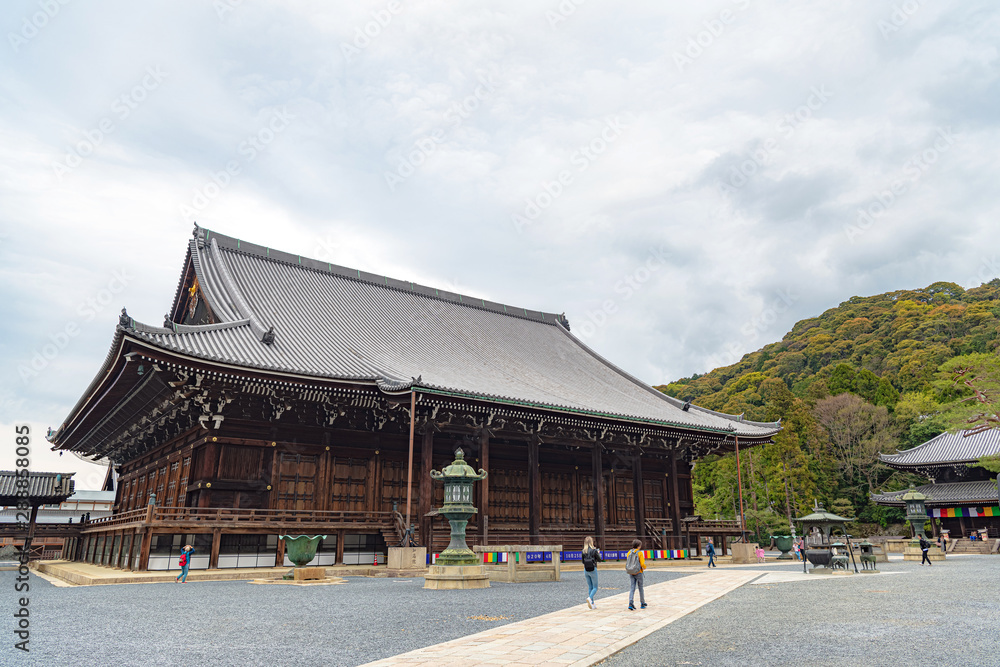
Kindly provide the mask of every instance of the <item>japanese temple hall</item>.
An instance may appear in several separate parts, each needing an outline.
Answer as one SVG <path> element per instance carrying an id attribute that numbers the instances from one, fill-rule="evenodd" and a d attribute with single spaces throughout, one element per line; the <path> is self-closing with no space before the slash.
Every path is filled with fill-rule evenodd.
<path id="1" fill-rule="evenodd" d="M 74 559 L 131 570 L 166 569 L 186 542 L 196 546 L 192 567 L 274 566 L 285 562 L 280 534 L 323 534 L 319 563 L 367 563 L 405 538 L 436 551 L 448 544 L 448 524 L 436 514 L 444 491 L 427 473 L 450 463 L 459 447 L 469 463 L 490 473 L 476 489 L 478 512 L 467 529 L 469 544 L 579 544 L 589 534 L 608 550 L 625 546 L 637 535 L 647 537 L 647 549 L 698 549 L 702 538 L 739 535 L 737 522 L 702 520 L 694 515 L 690 467 L 699 457 L 768 442 L 781 426 L 710 411 L 662 394 L 607 361 L 575 337 L 565 316 L 495 303 L 301 257 L 197 228 L 188 245 L 175 297 L 160 325 L 137 322 L 123 309 L 107 356 L 62 425 L 48 435 L 55 448 L 110 462 L 118 479 L 113 515 L 83 525 Z"/>
<path id="2" fill-rule="evenodd" d="M 925 504 L 934 535 L 945 529 L 952 538 L 968 536 L 973 530 L 1000 539 L 1000 506 L 995 475 L 976 465 L 980 458 L 1000 455 L 1000 430 L 989 429 L 976 432 L 945 432 L 914 448 L 892 454 L 882 454 L 879 459 L 890 468 L 926 476 L 932 481 L 915 489 L 927 496 Z M 903 491 L 870 495 L 878 505 L 904 508 Z"/>

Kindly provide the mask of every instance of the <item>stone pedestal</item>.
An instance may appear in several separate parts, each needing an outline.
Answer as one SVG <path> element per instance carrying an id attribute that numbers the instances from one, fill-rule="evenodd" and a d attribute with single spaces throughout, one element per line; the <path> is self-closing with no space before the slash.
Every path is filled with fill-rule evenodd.
<path id="1" fill-rule="evenodd" d="M 323 567 L 296 567 L 293 572 L 293 578 L 295 581 L 314 580 L 321 580 L 326 578 L 326 569 Z"/>
<path id="2" fill-rule="evenodd" d="M 404 570 L 423 569 L 427 567 L 427 560 L 426 562 L 427 551 L 426 547 L 392 547 L 388 548 L 387 565 L 388 570 Z"/>
<path id="3" fill-rule="evenodd" d="M 737 564 L 747 564 L 756 563 L 756 549 L 760 546 L 756 543 L 736 543 L 731 545 L 732 563 Z"/>
<path id="4" fill-rule="evenodd" d="M 432 565 L 425 576 L 425 589 L 449 590 L 464 589 L 478 589 L 490 587 L 489 577 L 483 565 L 466 565 L 452 566 Z"/>
<path id="5" fill-rule="evenodd" d="M 918 545 L 907 544 L 904 549 L 904 561 L 914 561 L 918 562 L 922 561 L 922 551 Z M 941 561 L 945 560 L 945 555 L 938 546 L 932 545 L 928 552 L 928 558 L 932 561 Z"/>

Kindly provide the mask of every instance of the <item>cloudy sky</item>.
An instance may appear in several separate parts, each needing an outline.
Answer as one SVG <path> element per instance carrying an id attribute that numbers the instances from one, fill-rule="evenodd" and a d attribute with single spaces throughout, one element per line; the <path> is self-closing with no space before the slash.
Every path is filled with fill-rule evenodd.
<path id="1" fill-rule="evenodd" d="M 798 319 L 813 316 L 851 297 L 948 281 L 971 287 L 996 276 L 998 150 L 1000 7 L 991 2 L 861 1 L 815 3 L 724 0 L 693 3 L 577 1 L 444 2 L 252 0 L 146 2 L 7 0 L 0 11 L 0 261 L 2 300 L 0 442 L 9 446 L 15 422 L 33 424 L 35 469 L 82 469 L 76 460 L 47 453 L 42 431 L 59 425 L 104 361 L 121 306 L 139 321 L 159 324 L 173 297 L 193 223 L 265 246 L 510 304 L 567 314 L 574 332 L 615 363 L 653 385 L 711 369 L 781 337 Z M 80 475 L 81 486 L 95 486 L 98 474 Z M 14 465 L 7 446 L 0 467 Z"/>

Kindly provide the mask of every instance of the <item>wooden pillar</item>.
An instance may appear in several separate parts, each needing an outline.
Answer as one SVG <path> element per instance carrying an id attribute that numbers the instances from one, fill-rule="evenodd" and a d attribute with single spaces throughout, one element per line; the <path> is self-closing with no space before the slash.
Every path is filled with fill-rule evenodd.
<path id="1" fill-rule="evenodd" d="M 138 570 L 143 571 L 148 570 L 148 564 L 150 555 L 152 535 L 152 531 L 151 528 L 147 528 L 142 536 L 141 548 L 139 558 Z"/>
<path id="2" fill-rule="evenodd" d="M 528 441 L 528 467 L 529 489 L 529 544 L 539 544 L 541 539 L 540 532 L 541 504 L 539 451 L 539 441 L 536 437 Z"/>
<path id="3" fill-rule="evenodd" d="M 218 528 L 213 529 L 211 550 L 210 554 L 209 569 L 217 569 L 221 544 L 221 529 Z M 279 545 L 283 543 L 279 540 Z M 280 562 L 275 563 L 280 566 Z"/>
<path id="4" fill-rule="evenodd" d="M 433 467 L 433 451 L 434 429 L 431 424 L 427 424 L 422 435 L 421 454 L 421 459 L 419 467 L 419 491 L 418 512 L 419 536 L 421 543 L 431 552 L 431 517 L 425 516 L 432 510 L 433 492 L 433 482 L 429 474 Z"/>
<path id="5" fill-rule="evenodd" d="M 344 547 L 345 531 L 340 529 L 337 533 L 337 549 L 335 559 L 335 564 L 343 564 L 344 556 Z"/>
<path id="6" fill-rule="evenodd" d="M 30 560 L 30 551 L 35 533 L 37 514 L 39 509 L 39 505 L 33 505 L 30 512 L 28 532 L 23 545 L 23 553 L 27 554 L 27 556 Z"/>
<path id="7" fill-rule="evenodd" d="M 594 525 L 595 539 L 599 548 L 604 549 L 605 522 L 604 519 L 602 449 L 601 443 L 595 443 L 592 450 L 592 468 L 593 490 L 594 520 Z"/>
<path id="8" fill-rule="evenodd" d="M 284 567 L 285 546 L 285 542 L 279 537 L 277 542 L 276 553 L 276 558 L 275 565 L 278 567 Z"/>
<path id="9" fill-rule="evenodd" d="M 489 504 L 489 477 L 479 482 L 480 487 L 479 496 L 479 508 L 478 521 L 479 533 L 484 545 L 487 535 Z M 480 467 L 488 472 L 489 470 L 489 450 L 490 438 L 489 431 L 484 428 L 480 433 Z"/>
<path id="10" fill-rule="evenodd" d="M 410 422 L 409 432 L 407 474 L 406 504 L 405 513 L 405 530 L 409 530 L 411 525 L 411 512 L 413 463 L 414 453 L 415 425 L 415 407 L 416 393 L 411 389 Z"/>
<path id="11" fill-rule="evenodd" d="M 634 511 L 636 530 L 636 535 L 641 538 L 645 535 L 645 509 L 644 498 L 643 477 L 641 457 L 638 451 L 633 458 L 633 479 L 634 501 Z"/>
<path id="12" fill-rule="evenodd" d="M 674 537 L 675 548 L 680 548 L 681 522 L 677 469 L 676 450 L 670 448 L 669 453 L 669 462 L 670 470 L 668 478 L 668 486 L 670 494 L 672 529 L 672 533 Z"/>

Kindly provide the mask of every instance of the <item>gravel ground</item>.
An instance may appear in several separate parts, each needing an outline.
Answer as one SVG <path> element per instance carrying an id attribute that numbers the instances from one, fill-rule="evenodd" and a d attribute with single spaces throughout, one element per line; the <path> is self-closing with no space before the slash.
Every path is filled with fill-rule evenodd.
<path id="1" fill-rule="evenodd" d="M 1000 606 L 997 601 L 1000 576 L 1000 557 L 991 556 L 952 557 L 931 567 L 900 561 L 879 564 L 881 575 L 855 575 L 828 580 L 759 585 L 746 585 L 676 621 L 601 663 L 605 666 L 727 665 L 806 665 L 813 667 L 832 665 L 1000 665 Z M 765 571 L 774 572 L 780 569 L 769 565 Z"/>
<path id="2" fill-rule="evenodd" d="M 493 584 L 490 589 L 475 591 L 424 591 L 422 578 L 403 580 L 350 577 L 344 585 L 301 587 L 251 584 L 247 582 L 199 582 L 58 588 L 36 575 L 30 579 L 30 655 L 14 650 L 10 639 L 16 600 L 14 572 L 0 571 L 0 589 L 4 590 L 6 631 L 0 651 L 0 665 L 153 665 L 185 663 L 195 665 L 357 665 L 583 603 L 587 592 L 583 572 L 564 572 L 561 583 Z M 627 576 L 622 570 L 601 572 L 599 586 L 615 589 L 599 591 L 599 597 L 627 591 Z M 686 568 L 667 571 L 647 571 L 647 585 L 688 575 L 692 571 Z M 507 617 L 501 620 L 477 620 L 471 616 Z"/>

